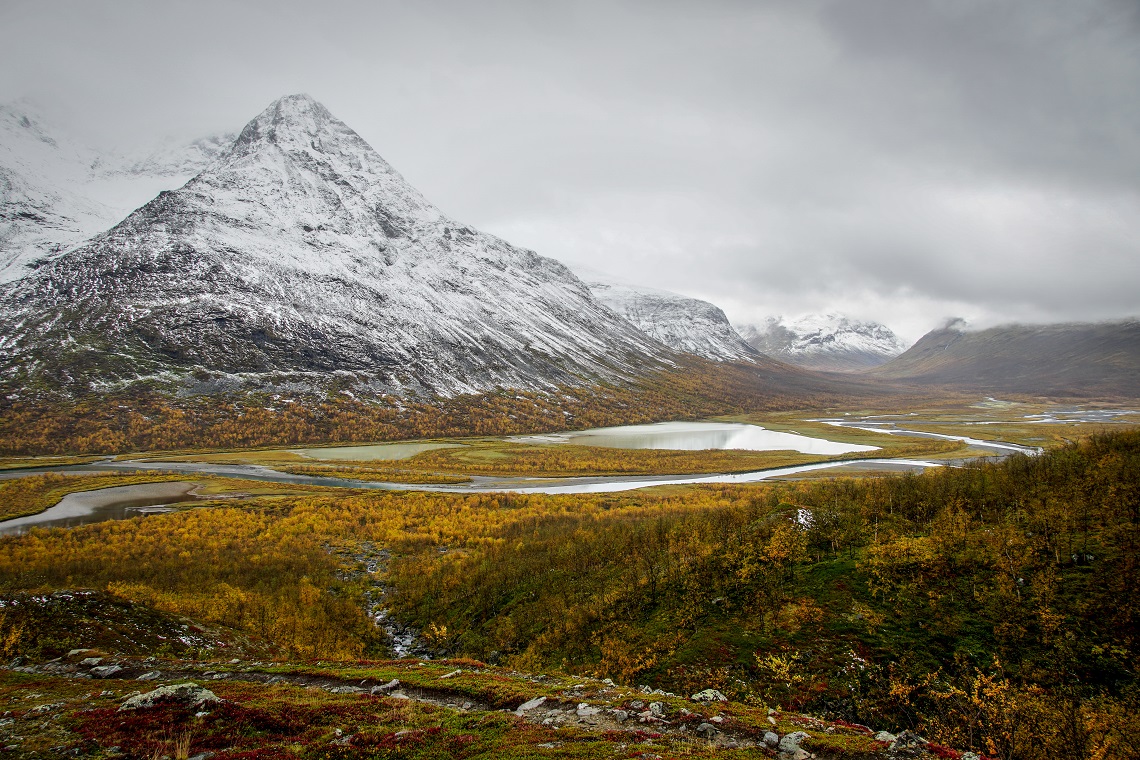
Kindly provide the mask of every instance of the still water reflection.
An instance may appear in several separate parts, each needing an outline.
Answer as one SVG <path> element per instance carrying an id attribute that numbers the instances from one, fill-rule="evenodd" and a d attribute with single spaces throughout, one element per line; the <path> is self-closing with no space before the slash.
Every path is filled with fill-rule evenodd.
<path id="1" fill-rule="evenodd" d="M 756 425 L 739 423 L 691 422 L 668 422 L 655 424 L 600 428 L 583 431 L 554 434 L 516 437 L 511 441 L 531 443 L 560 443 L 627 449 L 701 450 L 714 449 L 736 449 L 758 451 L 789 450 L 807 454 L 826 455 L 874 451 L 878 447 L 842 443 L 791 433 L 772 431 Z"/>

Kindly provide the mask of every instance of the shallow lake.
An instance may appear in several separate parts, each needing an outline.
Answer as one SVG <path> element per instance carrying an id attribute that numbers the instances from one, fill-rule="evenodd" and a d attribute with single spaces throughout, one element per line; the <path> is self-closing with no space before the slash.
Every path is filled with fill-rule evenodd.
<path id="1" fill-rule="evenodd" d="M 787 450 L 816 455 L 837 455 L 846 453 L 875 451 L 878 447 L 842 443 L 791 433 L 772 431 L 756 425 L 739 423 L 695 422 L 668 422 L 653 424 L 614 427 L 545 435 L 522 436 L 509 439 L 515 442 L 530 443 L 571 444 L 626 449 L 700 450 L 717 449 L 735 449 L 757 451 L 776 451 Z"/>
<path id="2" fill-rule="evenodd" d="M 191 493 L 198 484 L 187 482 L 163 482 L 122 486 L 68 494 L 56 505 L 38 514 L 0 522 L 0 535 L 19 535 L 34 527 L 73 527 L 86 524 L 143 516 L 149 513 L 173 511 L 168 505 L 193 501 L 199 498 Z"/>
<path id="3" fill-rule="evenodd" d="M 293 452 L 312 459 L 338 461 L 390 461 L 406 459 L 423 452 L 437 449 L 462 448 L 463 444 L 445 443 L 392 443 L 390 444 L 381 444 L 341 447 L 333 447 L 293 450 Z"/>

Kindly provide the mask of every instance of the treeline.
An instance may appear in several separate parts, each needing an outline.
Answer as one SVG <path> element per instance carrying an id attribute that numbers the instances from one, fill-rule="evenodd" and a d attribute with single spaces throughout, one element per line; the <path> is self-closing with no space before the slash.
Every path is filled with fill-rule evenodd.
<path id="1" fill-rule="evenodd" d="M 257 392 L 211 396 L 184 397 L 141 388 L 109 394 L 74 398 L 45 393 L 0 394 L 0 456 L 120 453 L 130 451 L 163 451 L 202 448 L 237 448 L 469 435 L 505 435 L 711 416 L 745 410 L 752 411 L 826 406 L 856 401 L 837 383 L 794 372 L 788 377 L 750 366 L 707 362 L 694 357 L 675 370 L 629 385 L 562 388 L 550 393 L 506 391 L 415 401 L 383 397 L 364 399 L 332 389 L 326 394 L 299 394 L 290 398 Z M 872 388 L 854 385 L 864 398 L 875 393 Z"/>

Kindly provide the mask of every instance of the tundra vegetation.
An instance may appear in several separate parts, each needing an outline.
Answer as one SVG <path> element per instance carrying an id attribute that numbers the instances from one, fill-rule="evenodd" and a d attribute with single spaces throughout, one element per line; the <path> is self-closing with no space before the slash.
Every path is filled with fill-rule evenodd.
<path id="1" fill-rule="evenodd" d="M 19 388 L 0 395 L 0 456 L 110 454 L 125 452 L 247 448 L 363 441 L 368 442 L 449 436 L 494 436 L 740 414 L 747 410 L 785 410 L 857 406 L 857 400 L 872 398 L 884 406 L 893 402 L 880 384 L 820 380 L 807 376 L 786 377 L 784 371 L 744 364 L 722 364 L 688 356 L 676 368 L 627 385 L 567 387 L 544 392 L 508 390 L 443 398 L 406 399 L 355 395 L 352 382 L 288 396 L 263 392 L 237 392 L 215 396 L 186 396 L 138 384 L 114 393 L 73 396 L 48 387 Z M 897 390 L 910 405 L 922 401 L 922 392 Z"/>
<path id="2" fill-rule="evenodd" d="M 736 486 L 691 486 L 597 495 L 442 494 L 282 488 L 163 515 L 0 538 L 0 582 L 6 600 L 86 588 L 117 604 L 213 631 L 227 644 L 150 643 L 154 656 L 218 658 L 243 651 L 301 666 L 319 660 L 341 669 L 387 657 L 389 642 L 364 611 L 380 597 L 394 617 L 419 629 L 436 654 L 518 671 L 596 678 L 683 694 L 718 688 L 741 713 L 772 708 L 895 730 L 913 729 L 939 745 L 1010 759 L 1134 757 L 1140 755 L 1137 620 L 1140 559 L 1140 431 L 1121 429 L 1026 457 L 904 476 L 811 480 Z M 60 625 L 9 602 L 0 613 L 0 655 L 41 661 L 92 645 L 98 626 Z M 66 491 L 138 481 L 135 474 L 88 480 L 46 474 L 17 479 L 0 487 L 0 509 L 16 514 Z M 464 726 L 467 745 L 486 748 L 478 725 Z M 295 704 L 296 695 L 282 691 L 280 704 Z M 456 745 L 449 756 L 477 756 Z M 397 756 L 377 744 L 372 756 Z M 488 734 L 505 730 L 492 720 Z"/>

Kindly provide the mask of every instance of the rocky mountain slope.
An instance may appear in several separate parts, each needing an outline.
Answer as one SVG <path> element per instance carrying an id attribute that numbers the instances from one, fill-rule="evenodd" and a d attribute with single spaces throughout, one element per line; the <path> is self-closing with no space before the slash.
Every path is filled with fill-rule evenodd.
<path id="1" fill-rule="evenodd" d="M 749 346 L 730 324 L 723 311 L 712 303 L 666 291 L 628 284 L 596 270 L 575 266 L 574 271 L 589 287 L 592 294 L 600 301 L 643 331 L 672 349 L 695 354 L 716 361 L 738 361 L 755 359 L 757 352 Z"/>
<path id="2" fill-rule="evenodd" d="M 672 353 L 608 309 L 563 265 L 449 219 L 427 201 L 354 132 L 306 95 L 280 98 L 246 126 L 230 148 L 179 190 L 164 192 L 114 227 L 5 288 L 0 297 L 0 364 L 6 381 L 22 386 L 44 383 L 101 388 L 148 379 L 204 390 L 256 385 L 327 386 L 331 376 L 376 393 L 449 395 L 505 387 L 536 389 L 633 376 L 668 364 Z"/>
<path id="3" fill-rule="evenodd" d="M 811 315 L 792 321 L 781 317 L 771 318 L 762 326 L 746 325 L 740 329 L 740 333 L 751 347 L 763 354 L 804 368 L 827 371 L 856 372 L 882 364 L 903 352 L 905 345 L 890 329 L 879 323 L 857 321 L 841 315 Z"/>
<path id="4" fill-rule="evenodd" d="M 28 273 L 36 262 L 42 262 L 111 227 L 162 191 L 180 187 L 232 144 L 233 135 L 214 136 L 188 143 L 171 141 L 126 152 L 106 153 L 84 144 L 52 124 L 27 103 L 0 104 L 0 283 L 17 279 Z"/>
<path id="5" fill-rule="evenodd" d="M 1072 395 L 1106 394 L 1140 398 L 1140 321 L 1130 320 L 1125 322 L 1039 325 L 1010 325 L 975 331 L 950 326 L 931 331 L 901 356 L 871 371 L 876 377 L 930 384 L 943 384 L 997 392 L 1058 393 Z"/>

